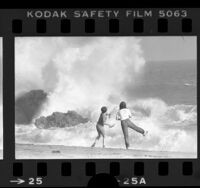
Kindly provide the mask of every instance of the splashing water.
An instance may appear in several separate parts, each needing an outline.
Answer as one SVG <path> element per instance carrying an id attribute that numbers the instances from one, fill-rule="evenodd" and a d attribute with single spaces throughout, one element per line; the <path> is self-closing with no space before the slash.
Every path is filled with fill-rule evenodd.
<path id="1" fill-rule="evenodd" d="M 133 130 L 129 129 L 129 135 L 131 147 L 136 149 L 140 149 L 162 151 L 196 152 L 197 148 L 196 121 L 196 108 L 193 106 L 184 105 L 167 106 L 164 102 L 157 99 L 147 99 L 145 100 L 140 100 L 131 105 L 131 109 L 134 115 L 132 119 L 133 122 L 144 129 L 149 131 L 148 135 L 144 137 Z M 34 125 L 28 126 L 17 125 L 16 129 L 17 141 L 19 143 L 51 144 L 55 145 L 80 146 L 89 147 L 92 143 L 97 135 L 95 126 L 96 122 L 90 122 L 85 124 L 81 124 L 73 127 L 65 128 L 56 128 L 47 130 L 41 129 L 37 129 Z M 106 135 L 106 146 L 113 148 L 125 148 L 122 130 L 119 122 L 115 120 L 115 112 L 117 111 L 116 107 L 111 108 L 111 119 L 107 120 L 109 124 L 115 123 L 114 128 L 107 128 L 105 125 Z M 101 146 L 102 142 L 100 139 L 97 146 Z M 163 108 L 157 108 L 157 106 L 163 106 Z M 137 107 L 140 106 L 140 109 Z"/>
<path id="2" fill-rule="evenodd" d="M 35 39 L 29 38 L 16 40 L 16 95 L 26 90 L 43 88 L 42 89 L 49 92 L 48 101 L 40 115 L 48 115 L 55 111 L 79 110 L 91 108 L 92 111 L 99 109 L 99 106 L 110 104 L 110 98 L 114 98 L 116 102 L 125 96 L 123 91 L 130 83 L 134 86 L 134 80 L 140 73 L 145 63 L 140 45 L 140 40 L 133 37 L 95 37 L 89 40 L 87 37 L 69 38 L 39 38 Z M 129 73 L 131 69 L 131 75 Z"/>
<path id="3" fill-rule="evenodd" d="M 84 146 L 89 147 L 92 143 L 97 135 L 95 126 L 99 113 L 100 106 L 106 105 L 112 115 L 109 121 L 116 124 L 114 128 L 110 129 L 106 127 L 106 146 L 111 147 L 124 148 L 124 142 L 120 122 L 115 120 L 115 116 L 120 100 L 127 100 L 125 88 L 137 86 L 135 80 L 139 78 L 145 64 L 145 60 L 141 48 L 139 39 L 132 37 L 94 37 L 90 39 L 86 37 L 66 38 L 57 37 L 47 38 L 34 38 L 16 39 L 16 95 L 31 89 L 42 89 L 48 92 L 48 102 L 44 105 L 40 115 L 48 115 L 55 111 L 66 112 L 69 110 L 75 110 L 82 115 L 91 119 L 91 122 L 67 128 L 43 129 L 37 129 L 33 124 L 29 125 L 16 125 L 16 143 L 49 144 L 58 144 L 70 146 Z M 197 134 L 196 136 L 197 117 L 196 106 L 179 104 L 170 106 L 160 99 L 154 98 L 149 98 L 137 100 L 133 97 L 133 101 L 128 100 L 128 105 L 134 115 L 132 121 L 137 125 L 149 131 L 149 135 L 145 138 L 129 128 L 130 143 L 132 148 L 162 151 L 174 151 L 197 152 Z"/>

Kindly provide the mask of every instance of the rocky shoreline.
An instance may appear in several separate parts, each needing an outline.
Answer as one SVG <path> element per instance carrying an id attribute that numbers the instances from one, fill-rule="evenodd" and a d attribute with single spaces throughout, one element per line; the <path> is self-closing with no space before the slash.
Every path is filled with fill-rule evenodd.
<path id="1" fill-rule="evenodd" d="M 87 118 L 85 118 L 83 117 L 75 111 L 68 111 L 67 113 L 57 112 L 55 112 L 48 116 L 42 116 L 36 119 L 34 123 L 37 128 L 41 128 L 46 129 L 54 127 L 61 128 L 69 127 L 79 125 L 77 124 L 86 123 L 90 120 Z"/>

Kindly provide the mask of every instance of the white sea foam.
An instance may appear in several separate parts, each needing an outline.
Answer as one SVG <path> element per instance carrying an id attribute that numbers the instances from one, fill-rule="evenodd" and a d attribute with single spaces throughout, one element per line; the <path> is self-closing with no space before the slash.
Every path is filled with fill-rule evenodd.
<path id="1" fill-rule="evenodd" d="M 124 148 L 124 142 L 120 122 L 115 121 L 115 116 L 120 100 L 126 100 L 134 115 L 132 121 L 139 126 L 150 132 L 146 138 L 132 130 L 129 130 L 130 143 L 132 148 L 165 151 L 176 151 L 197 152 L 197 117 L 196 106 L 176 104 L 178 105 L 169 106 L 163 101 L 157 98 L 137 99 L 127 99 L 126 88 L 133 88 L 138 84 L 134 81 L 140 78 L 140 74 L 145 66 L 145 61 L 139 39 L 132 37 L 95 37 L 91 39 L 82 37 L 78 38 L 43 38 L 36 38 L 16 39 L 16 95 L 23 91 L 28 91 L 31 89 L 42 89 L 49 92 L 48 101 L 44 106 L 40 115 L 48 115 L 55 111 L 66 112 L 69 110 L 75 110 L 82 115 L 90 118 L 91 122 L 68 128 L 60 128 L 47 130 L 43 129 L 38 129 L 33 125 L 16 125 L 16 142 L 21 143 L 44 144 L 58 144 L 72 146 L 90 146 L 97 135 L 95 126 L 101 106 L 106 105 L 111 113 L 111 122 L 117 124 L 112 129 L 106 128 L 106 143 L 107 147 L 115 147 Z M 101 142 L 97 145 L 100 146 Z"/>
<path id="2" fill-rule="evenodd" d="M 170 151 L 197 152 L 197 141 L 196 110 L 195 106 L 182 105 L 168 106 L 161 100 L 154 99 L 138 100 L 130 106 L 130 108 L 134 115 L 132 119 L 133 122 L 144 129 L 149 131 L 148 135 L 144 137 L 133 130 L 129 129 L 130 144 L 132 148 L 161 151 Z M 97 135 L 95 125 L 95 121 L 83 124 L 68 128 L 57 128 L 46 130 L 37 128 L 33 125 L 16 125 L 16 139 L 17 143 L 49 144 L 55 145 L 80 146 L 84 146 L 89 147 L 92 143 Z M 106 132 L 106 146 L 116 148 L 124 148 L 124 143 L 123 134 L 121 129 L 120 122 L 115 120 L 116 107 L 110 107 L 112 112 L 111 119 L 107 122 L 116 124 L 112 129 L 105 126 Z M 101 146 L 102 141 L 100 140 L 97 146 Z M 137 107 L 140 106 L 140 109 Z"/>

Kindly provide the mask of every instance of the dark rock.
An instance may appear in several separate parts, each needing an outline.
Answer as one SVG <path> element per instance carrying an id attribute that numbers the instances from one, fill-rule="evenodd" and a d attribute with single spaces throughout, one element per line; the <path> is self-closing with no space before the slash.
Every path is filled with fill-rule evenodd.
<path id="1" fill-rule="evenodd" d="M 35 116 L 39 114 L 42 106 L 46 100 L 47 98 L 47 93 L 46 93 L 42 90 L 31 90 L 31 91 L 24 94 L 17 98 L 15 102 L 15 123 L 18 124 L 30 124 Z"/>
<path id="2" fill-rule="evenodd" d="M 89 119 L 88 118 L 84 118 L 76 112 L 74 111 L 68 111 L 67 113 L 57 112 L 52 113 L 52 115 L 46 117 L 42 116 L 36 119 L 34 123 L 35 123 L 36 127 L 46 129 L 54 127 L 64 128 L 65 127 L 69 127 L 77 125 L 81 123 L 85 123 L 89 121 Z"/>

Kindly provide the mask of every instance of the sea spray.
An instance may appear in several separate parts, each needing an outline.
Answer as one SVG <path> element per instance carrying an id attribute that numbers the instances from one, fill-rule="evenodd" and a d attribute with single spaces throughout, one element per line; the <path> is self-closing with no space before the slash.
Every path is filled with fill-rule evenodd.
<path id="1" fill-rule="evenodd" d="M 143 100 L 138 100 L 131 104 L 129 106 L 133 114 L 133 118 L 131 120 L 137 125 L 149 131 L 148 135 L 144 137 L 133 130 L 129 129 L 129 135 L 131 148 L 136 149 L 160 151 L 194 152 L 198 151 L 197 150 L 196 118 L 196 111 L 194 106 L 182 105 L 169 106 L 159 99 L 147 99 Z M 78 146 L 90 147 L 90 146 L 97 135 L 95 124 L 96 126 L 96 121 L 92 121 L 85 124 L 80 124 L 76 126 L 68 128 L 55 128 L 47 130 L 43 129 L 39 129 L 32 125 L 25 126 L 21 125 L 16 125 L 16 142 L 19 143 L 46 144 L 55 145 Z M 121 128 L 120 122 L 115 120 L 115 113 L 118 108 L 116 105 L 109 107 L 111 114 L 111 118 L 109 121 L 116 124 L 112 129 L 105 126 L 106 134 L 105 142 L 107 147 L 116 148 L 125 148 L 123 134 Z M 162 103 L 165 107 L 161 108 L 164 111 L 153 109 L 156 107 L 156 103 L 158 104 Z M 180 110 L 187 115 L 183 118 L 182 116 L 178 116 Z M 102 139 L 97 143 L 97 147 L 101 147 Z M 173 111 L 172 115 L 177 113 L 177 116 L 171 115 L 171 110 Z M 140 105 L 140 109 L 136 107 Z"/>
<path id="2" fill-rule="evenodd" d="M 138 78 L 145 64 L 145 60 L 143 54 L 140 44 L 140 39 L 133 37 L 93 37 L 91 40 L 85 37 L 71 38 L 51 37 L 53 38 L 37 38 L 36 40 L 31 38 L 16 40 L 16 76 L 16 95 L 25 90 L 42 88 L 46 92 L 48 92 L 48 100 L 43 109 L 40 115 L 48 115 L 56 111 L 65 112 L 69 110 L 83 111 L 83 109 L 90 109 L 90 111 L 98 111 L 102 105 L 108 105 L 126 98 L 125 89 L 129 86 L 134 87 L 136 78 Z"/>
<path id="3" fill-rule="evenodd" d="M 35 89 L 42 89 L 48 93 L 48 100 L 44 105 L 42 111 L 38 116 L 44 115 L 48 115 L 56 111 L 65 113 L 69 110 L 75 110 L 84 117 L 90 118 L 91 122 L 67 128 L 43 129 L 36 128 L 33 124 L 27 125 L 16 125 L 16 143 L 42 144 L 90 147 L 97 134 L 95 125 L 100 112 L 101 106 L 106 105 L 111 113 L 111 118 L 110 122 L 115 123 L 114 127 L 110 129 L 106 126 L 106 138 L 105 143 L 107 147 L 125 148 L 123 134 L 121 128 L 120 122 L 115 120 L 115 116 L 118 109 L 119 102 L 124 99 L 133 114 L 132 122 L 150 132 L 145 138 L 133 130 L 129 129 L 129 133 L 131 148 L 162 151 L 174 151 L 197 152 L 197 114 L 196 105 L 186 105 L 184 100 L 180 103 L 178 92 L 187 94 L 185 85 L 183 90 L 176 90 L 179 85 L 176 85 L 170 89 L 169 85 L 175 81 L 179 84 L 180 80 L 169 75 L 169 73 L 179 76 L 180 69 L 174 74 L 170 71 L 174 69 L 174 63 L 164 63 L 172 68 L 168 72 L 163 68 L 163 64 L 158 63 L 157 67 L 162 69 L 167 77 L 163 78 L 159 71 L 154 72 L 155 79 L 148 79 L 152 87 L 147 87 L 143 81 L 137 82 L 143 72 L 146 63 L 139 39 L 134 37 L 72 37 L 30 38 L 16 38 L 16 64 L 15 72 L 16 74 L 15 91 L 16 96 L 23 92 Z M 154 98 L 146 98 L 151 96 L 152 91 L 162 91 L 160 89 L 167 88 L 168 94 L 166 98 L 169 99 L 171 95 L 176 96 L 173 105 L 167 105 L 165 101 L 157 98 L 163 96 L 162 92 L 154 95 Z M 147 88 L 145 97 L 140 94 L 137 98 L 133 95 L 138 83 L 141 83 L 142 88 Z M 195 78 L 192 71 L 182 66 L 183 77 L 188 72 Z M 193 94 L 187 95 L 184 99 L 196 98 Z M 168 79 L 168 77 L 172 79 L 165 86 L 163 81 Z M 134 89 L 127 97 L 127 88 Z M 97 146 L 101 146 L 101 139 Z M 156 81 L 161 81 L 160 85 Z M 192 104 L 188 101 L 186 104 Z"/>

